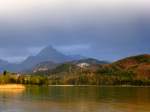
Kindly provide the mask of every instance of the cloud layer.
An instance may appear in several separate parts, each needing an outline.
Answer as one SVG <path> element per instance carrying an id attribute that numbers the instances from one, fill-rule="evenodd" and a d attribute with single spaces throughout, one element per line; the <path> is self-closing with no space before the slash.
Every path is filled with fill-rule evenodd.
<path id="1" fill-rule="evenodd" d="M 45 1 L 39 0 L 4 0 L 0 2 L 0 58 L 6 59 L 10 61 L 19 61 L 27 57 L 27 56 L 36 54 L 39 50 L 48 45 L 52 45 L 59 50 L 68 54 L 78 54 L 95 57 L 100 59 L 111 60 L 115 60 L 121 58 L 125 56 L 138 54 L 143 53 L 150 53 L 150 47 L 149 43 L 150 39 L 150 2 L 146 0 L 81 0 L 43 0 Z"/>

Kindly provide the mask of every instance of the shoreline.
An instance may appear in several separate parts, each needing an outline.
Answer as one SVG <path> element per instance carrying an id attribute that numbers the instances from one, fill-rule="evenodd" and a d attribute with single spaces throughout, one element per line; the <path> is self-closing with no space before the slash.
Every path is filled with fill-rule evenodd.
<path id="1" fill-rule="evenodd" d="M 136 85 L 138 86 L 134 85 L 47 85 L 50 87 L 91 87 L 89 86 L 94 87 L 150 87 L 150 85 L 148 86 L 142 86 Z"/>
<path id="2" fill-rule="evenodd" d="M 30 85 L 16 84 L 0 84 L 0 89 L 25 89 L 27 85 L 28 86 L 41 86 L 56 87 L 125 87 L 123 88 L 128 87 L 150 87 L 150 85 L 144 85 L 146 86 L 142 85 L 141 86 L 139 85 Z"/>

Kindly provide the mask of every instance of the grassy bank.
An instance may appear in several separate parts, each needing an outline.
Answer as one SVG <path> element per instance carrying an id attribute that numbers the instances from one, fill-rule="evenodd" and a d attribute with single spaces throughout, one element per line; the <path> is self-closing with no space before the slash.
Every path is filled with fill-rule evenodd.
<path id="1" fill-rule="evenodd" d="M 25 86 L 20 84 L 1 84 L 0 87 L 1 91 L 3 89 L 25 89 Z"/>

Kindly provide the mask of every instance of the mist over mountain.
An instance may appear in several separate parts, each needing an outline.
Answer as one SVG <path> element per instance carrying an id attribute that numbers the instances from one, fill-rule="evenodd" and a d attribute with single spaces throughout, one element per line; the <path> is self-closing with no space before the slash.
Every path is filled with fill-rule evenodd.
<path id="1" fill-rule="evenodd" d="M 66 55 L 58 51 L 54 48 L 51 46 L 47 46 L 47 47 L 40 51 L 37 55 L 33 56 L 26 57 L 28 58 L 26 59 L 20 63 L 18 64 L 16 64 L 10 63 L 6 61 L 0 60 L 0 68 L 1 66 L 0 70 L 2 71 L 3 70 L 7 70 L 15 72 L 24 71 L 31 69 L 38 64 L 40 64 L 40 63 L 49 61 L 55 63 L 61 63 L 69 61 L 82 59 L 85 58 L 79 55 L 70 55 L 72 56 Z"/>
<path id="2" fill-rule="evenodd" d="M 52 46 L 49 46 L 47 47 L 42 50 L 35 56 L 31 56 L 29 57 L 21 63 L 21 67 L 22 66 L 24 70 L 27 69 L 29 69 L 38 64 L 42 62 L 49 61 L 56 62 L 54 63 L 59 63 L 71 60 L 72 59 L 68 56 L 67 56 L 53 48 Z"/>
<path id="3" fill-rule="evenodd" d="M 6 61 L 0 59 L 0 71 L 4 70 L 3 69 L 3 66 L 5 66 L 9 64 L 9 63 L 10 62 Z"/>

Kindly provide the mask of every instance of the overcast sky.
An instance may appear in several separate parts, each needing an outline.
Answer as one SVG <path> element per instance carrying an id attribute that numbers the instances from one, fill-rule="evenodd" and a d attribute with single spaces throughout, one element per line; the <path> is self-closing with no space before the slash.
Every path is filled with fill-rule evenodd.
<path id="1" fill-rule="evenodd" d="M 146 53 L 150 53 L 150 0 L 0 0 L 0 58 L 13 62 L 20 61 L 24 59 L 30 55 L 34 55 L 46 46 L 51 45 L 63 52 L 67 54 L 78 54 L 89 57 L 94 57 L 103 60 L 108 60 L 113 61 L 127 56 Z"/>

